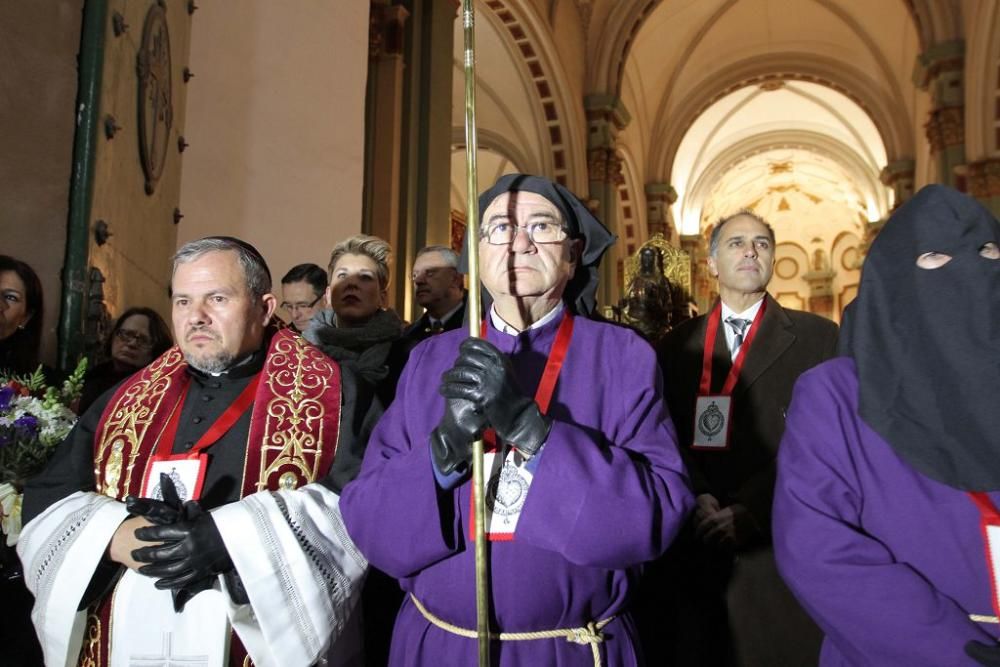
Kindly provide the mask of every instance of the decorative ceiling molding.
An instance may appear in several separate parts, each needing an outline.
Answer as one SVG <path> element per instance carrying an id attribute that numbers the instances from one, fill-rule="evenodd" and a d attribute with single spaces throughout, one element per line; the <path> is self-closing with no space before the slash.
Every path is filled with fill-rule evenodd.
<path id="1" fill-rule="evenodd" d="M 909 118 L 897 110 L 905 107 L 900 100 L 887 99 L 881 86 L 861 71 L 838 60 L 810 53 L 771 53 L 737 62 L 719 71 L 705 72 L 702 79 L 690 87 L 690 93 L 672 107 L 681 111 L 672 115 L 662 108 L 654 122 L 649 159 L 649 179 L 668 179 L 671 172 L 673 159 L 682 140 L 692 125 L 710 106 L 724 97 L 744 87 L 779 80 L 806 81 L 823 85 L 847 96 L 869 115 L 882 138 L 889 162 L 914 155 L 914 132 Z"/>
<path id="2" fill-rule="evenodd" d="M 718 154 L 690 183 L 684 198 L 679 222 L 683 225 L 685 220 L 697 217 L 700 226 L 701 212 L 704 204 L 711 195 L 715 186 L 725 174 L 742 162 L 756 155 L 779 149 L 798 149 L 808 151 L 834 162 L 850 177 L 862 196 L 876 205 L 878 216 L 885 216 L 889 209 L 888 190 L 881 183 L 877 172 L 850 147 L 827 135 L 803 130 L 781 130 L 757 134 L 734 144 Z M 682 228 L 684 234 L 697 233 L 690 229 Z"/>
<path id="3" fill-rule="evenodd" d="M 581 105 L 565 88 L 564 83 L 568 78 L 549 35 L 545 21 L 536 15 L 528 4 L 510 0 L 481 0 L 487 11 L 486 16 L 512 46 L 512 58 L 521 65 L 521 76 L 531 90 L 541 112 L 534 117 L 542 124 L 541 139 L 548 149 L 547 173 L 555 180 L 579 192 L 586 192 L 587 176 L 585 142 L 585 123 Z"/>
<path id="4" fill-rule="evenodd" d="M 622 77 L 632 43 L 646 20 L 663 0 L 640 0 L 638 1 L 618 1 L 612 9 L 597 41 L 598 47 L 596 56 L 588 65 L 585 93 L 607 93 L 617 97 L 621 94 Z"/>

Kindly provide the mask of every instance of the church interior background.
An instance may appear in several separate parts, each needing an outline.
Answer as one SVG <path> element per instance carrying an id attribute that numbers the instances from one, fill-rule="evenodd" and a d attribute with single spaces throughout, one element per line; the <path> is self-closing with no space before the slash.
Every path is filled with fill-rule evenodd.
<path id="1" fill-rule="evenodd" d="M 408 276 L 416 250 L 426 244 L 455 242 L 465 223 L 462 36 L 456 0 L 378 0 L 347 2 L 246 0 L 238 6 L 219 0 L 54 0 L 0 5 L 0 118 L 7 144 L 0 154 L 0 216 L 5 252 L 30 262 L 44 279 L 47 361 L 65 366 L 123 309 L 142 303 L 168 314 L 169 257 L 180 243 L 208 234 L 239 235 L 262 249 L 276 279 L 300 261 L 325 263 L 334 242 L 361 230 L 387 238 L 396 250 L 389 302 L 407 319 L 415 316 Z M 991 0 L 477 0 L 479 181 L 482 189 L 506 172 L 546 174 L 582 196 L 620 239 L 605 264 L 600 299 L 606 307 L 623 296 L 626 259 L 657 234 L 690 257 L 693 300 L 703 311 L 716 294 L 706 266 L 708 234 L 718 217 L 749 207 L 773 223 L 778 243 L 772 293 L 782 304 L 837 319 L 857 289 L 865 249 L 891 211 L 925 183 L 946 183 L 966 191 L 1000 214 L 1000 2 Z"/>

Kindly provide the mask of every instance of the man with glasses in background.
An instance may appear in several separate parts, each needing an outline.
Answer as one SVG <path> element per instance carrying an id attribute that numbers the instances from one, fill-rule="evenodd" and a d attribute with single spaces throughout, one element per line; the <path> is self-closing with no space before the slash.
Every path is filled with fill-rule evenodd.
<path id="1" fill-rule="evenodd" d="M 637 658 L 627 604 L 641 563 L 657 557 L 670 542 L 694 503 L 663 400 L 654 351 L 633 331 L 587 318 L 594 308 L 600 258 L 615 239 L 578 198 L 560 185 L 540 177 L 511 174 L 480 196 L 482 239 L 479 246 L 481 281 L 493 300 L 478 340 L 459 329 L 434 336 L 415 348 L 402 375 L 395 400 L 373 432 L 359 478 L 345 487 L 341 507 L 349 533 L 372 564 L 398 579 L 408 595 L 400 611 L 392 641 L 390 665 L 418 665 L 475 664 L 477 654 L 470 468 L 472 441 L 482 435 L 486 443 L 486 529 L 489 541 L 493 633 L 532 633 L 521 642 L 501 634 L 493 646 L 494 665 L 636 664 Z"/>
<path id="2" fill-rule="evenodd" d="M 465 319 L 467 293 L 464 287 L 464 275 L 458 271 L 459 255 L 450 248 L 438 244 L 422 248 L 417 252 L 411 275 L 416 303 L 426 310 L 423 315 L 405 329 L 402 335 L 393 345 L 389 360 L 391 383 L 394 388 L 412 350 L 421 342 L 432 336 L 461 327 Z"/>
<path id="3" fill-rule="evenodd" d="M 324 296 L 328 284 L 327 272 L 316 264 L 304 263 L 296 266 L 289 270 L 282 279 L 282 301 L 281 306 L 289 315 L 291 328 L 300 333 L 304 333 L 308 326 L 309 322 L 316 312 L 326 307 Z"/>

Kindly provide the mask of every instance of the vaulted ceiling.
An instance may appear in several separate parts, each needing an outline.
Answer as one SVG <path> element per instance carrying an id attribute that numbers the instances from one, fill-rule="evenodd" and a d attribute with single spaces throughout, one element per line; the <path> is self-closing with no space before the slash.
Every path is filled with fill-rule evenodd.
<path id="1" fill-rule="evenodd" d="M 984 33 L 988 45 L 1000 40 L 995 0 L 477 0 L 480 138 L 491 173 L 516 168 L 552 175 L 586 197 L 589 191 L 588 150 L 596 135 L 584 101 L 596 97 L 615 100 L 624 111 L 614 142 L 642 229 L 646 224 L 645 187 L 671 185 L 677 192 L 671 219 L 682 234 L 698 234 L 715 214 L 729 206 L 748 205 L 794 178 L 798 188 L 829 201 L 840 201 L 869 221 L 885 216 L 893 204 L 893 192 L 879 181 L 880 171 L 894 164 L 913 164 L 916 186 L 936 179 L 924 128 L 932 99 L 915 74 L 921 54 L 933 47 L 965 39 L 968 32 Z M 462 35 L 456 21 L 453 119 L 456 149 L 462 145 Z M 464 175 L 453 170 L 454 198 L 464 193 Z M 771 173 L 771 164 L 790 162 L 788 170 Z M 756 175 L 752 188 L 744 182 L 750 172 Z"/>

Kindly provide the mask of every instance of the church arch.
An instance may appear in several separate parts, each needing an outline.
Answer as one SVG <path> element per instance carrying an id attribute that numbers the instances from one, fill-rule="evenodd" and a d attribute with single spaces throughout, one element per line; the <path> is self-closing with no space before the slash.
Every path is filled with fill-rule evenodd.
<path id="1" fill-rule="evenodd" d="M 701 209 L 717 182 L 738 163 L 752 156 L 778 149 L 796 148 L 811 152 L 829 159 L 840 166 L 860 189 L 870 216 L 876 220 L 888 214 L 890 203 L 887 189 L 881 184 L 877 170 L 850 147 L 830 136 L 805 129 L 793 129 L 757 133 L 724 149 L 700 172 L 685 194 L 680 219 L 685 220 L 692 212 L 702 218 Z M 713 221 L 702 221 L 701 225 L 709 224 Z M 693 233 L 692 229 L 684 233 Z"/>
<path id="2" fill-rule="evenodd" d="M 585 122 L 582 108 L 564 84 L 568 79 L 554 45 L 548 35 L 544 18 L 538 16 L 528 7 L 506 0 L 484 0 L 486 18 L 506 38 L 511 58 L 517 65 L 520 76 L 530 90 L 540 114 L 532 114 L 538 126 L 539 142 L 546 148 L 545 173 L 577 192 L 586 192 L 587 176 L 585 142 Z"/>
<path id="3" fill-rule="evenodd" d="M 666 111 L 662 106 L 654 124 L 649 173 L 662 179 L 669 178 L 675 153 L 691 125 L 714 103 L 729 94 L 747 86 L 784 81 L 805 81 L 823 85 L 847 96 L 869 115 L 882 138 L 888 161 L 912 155 L 914 150 L 913 130 L 909 118 L 897 111 L 905 106 L 901 100 L 887 99 L 877 83 L 865 74 L 832 58 L 806 53 L 781 53 L 764 55 L 733 64 L 719 72 L 709 73 L 696 85 L 690 87 L 691 93 L 672 107 L 683 111 L 681 115 L 668 118 Z"/>

